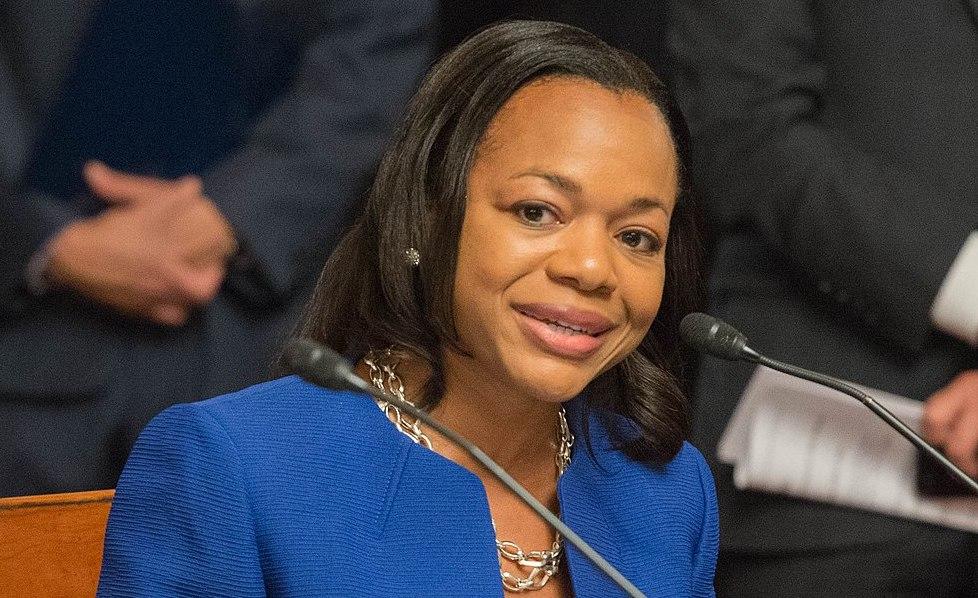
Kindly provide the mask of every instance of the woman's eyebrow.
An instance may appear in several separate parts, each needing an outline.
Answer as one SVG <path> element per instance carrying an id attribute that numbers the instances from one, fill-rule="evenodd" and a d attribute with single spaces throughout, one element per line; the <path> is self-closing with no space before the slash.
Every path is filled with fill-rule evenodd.
<path id="1" fill-rule="evenodd" d="M 567 177 L 554 172 L 535 169 L 525 170 L 511 176 L 510 179 L 515 179 L 529 176 L 541 178 L 545 180 L 555 187 L 570 194 L 577 195 L 581 194 L 582 190 L 582 186 L 577 182 Z"/>
<path id="2" fill-rule="evenodd" d="M 654 197 L 637 197 L 631 201 L 625 212 L 631 214 L 658 209 L 669 215 L 669 212 L 662 201 Z"/>
<path id="3" fill-rule="evenodd" d="M 555 172 L 536 169 L 530 169 L 515 174 L 510 177 L 511 180 L 526 177 L 535 177 L 543 179 L 556 188 L 572 195 L 580 195 L 583 191 L 582 185 L 575 180 Z M 667 215 L 671 214 L 663 201 L 655 197 L 647 197 L 641 196 L 631 200 L 624 213 L 629 215 L 659 209 Z"/>

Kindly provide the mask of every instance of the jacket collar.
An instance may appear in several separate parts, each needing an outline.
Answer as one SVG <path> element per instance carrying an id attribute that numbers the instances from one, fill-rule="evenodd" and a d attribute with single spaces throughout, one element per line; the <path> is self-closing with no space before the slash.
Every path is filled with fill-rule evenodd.
<path id="1" fill-rule="evenodd" d="M 622 555 L 620 550 L 621 534 L 611 525 L 615 501 L 608 499 L 619 493 L 628 482 L 619 475 L 629 458 L 615 448 L 607 427 L 618 426 L 618 432 L 626 438 L 636 429 L 627 418 L 586 407 L 586 397 L 580 396 L 566 404 L 568 423 L 575 436 L 575 447 L 571 464 L 559 481 L 558 488 L 562 519 L 600 554 L 620 570 L 622 566 Z M 575 593 L 579 595 L 611 596 L 620 595 L 621 589 L 577 549 L 565 540 L 564 545 Z"/>
<path id="2" fill-rule="evenodd" d="M 435 550 L 447 542 L 469 555 L 470 579 L 464 584 L 466 589 L 482 595 L 502 594 L 495 574 L 497 563 L 484 489 L 476 476 L 435 453 L 426 450 L 392 428 L 378 409 L 370 418 L 398 448 L 391 455 L 396 463 L 385 504 L 382 535 L 386 535 L 403 522 L 405 515 L 416 523 L 418 517 L 432 516 L 427 525 L 439 528 L 441 538 L 428 550 Z M 637 429 L 627 418 L 585 407 L 586 397 L 580 396 L 566 404 L 568 423 L 575 438 L 572 461 L 558 483 L 562 519 L 606 559 L 621 570 L 623 563 L 620 549 L 621 533 L 610 523 L 614 520 L 615 496 L 626 489 L 629 476 L 618 475 L 629 459 L 615 448 L 607 427 L 614 424 L 625 437 Z M 621 593 L 617 585 L 565 539 L 564 545 L 575 595 L 615 596 Z M 437 477 L 453 490 L 445 503 L 431 502 L 430 487 L 432 477 Z M 418 511 L 418 497 L 427 494 L 425 509 Z M 470 509 L 458 512 L 458 503 L 471 505 Z M 455 517 L 453 525 L 444 528 L 444 521 Z M 590 448 L 585 438 L 585 428 L 590 439 Z"/>
<path id="3" fill-rule="evenodd" d="M 616 440 L 629 440 L 642 434 L 634 422 L 621 415 L 587 406 L 587 394 L 583 394 L 565 404 L 568 424 L 575 438 L 575 446 L 574 459 L 579 461 L 586 459 L 592 475 L 612 476 L 625 466 L 628 459 L 616 446 Z"/>

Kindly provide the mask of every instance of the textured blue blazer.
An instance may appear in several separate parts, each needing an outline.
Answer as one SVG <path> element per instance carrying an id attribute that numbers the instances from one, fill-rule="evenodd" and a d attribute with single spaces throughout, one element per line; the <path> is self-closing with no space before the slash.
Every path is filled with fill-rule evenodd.
<path id="1" fill-rule="evenodd" d="M 207 401 L 173 406 L 154 419 L 141 435 L 121 477 L 109 519 L 99 595 L 333 596 L 503 596 L 487 498 L 480 480 L 468 470 L 416 444 L 393 427 L 369 397 L 323 390 L 291 376 Z M 561 518 L 650 597 L 712 596 L 718 533 L 714 481 L 699 452 L 687 443 L 670 464 L 658 470 L 636 463 L 611 448 L 607 433 L 592 413 L 590 426 L 594 455 L 582 440 L 574 444 L 571 463 L 558 484 Z M 565 543 L 571 580 L 576 596 L 616 596 L 622 592 L 581 554 Z M 569 424 L 580 440 L 583 415 L 576 400 L 568 405 Z"/>

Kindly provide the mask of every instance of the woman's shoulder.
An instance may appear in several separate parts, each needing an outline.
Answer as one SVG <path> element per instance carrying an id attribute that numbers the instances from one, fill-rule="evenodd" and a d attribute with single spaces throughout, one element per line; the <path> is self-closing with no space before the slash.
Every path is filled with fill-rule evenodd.
<path id="1" fill-rule="evenodd" d="M 377 409 L 371 398 L 362 394 L 323 388 L 307 382 L 298 376 L 292 375 L 261 383 L 233 392 L 190 404 L 215 417 L 229 420 L 262 418 L 267 419 L 284 418 L 293 419 L 311 414 L 334 413 L 354 413 Z"/>
<path id="2" fill-rule="evenodd" d="M 589 419 L 585 446 L 589 457 L 597 461 L 597 469 L 604 472 L 620 472 L 631 478 L 643 480 L 642 485 L 649 484 L 669 489 L 689 485 L 698 486 L 703 483 L 711 493 L 713 481 L 709 466 L 700 451 L 688 441 L 683 441 L 675 455 L 666 464 L 652 465 L 638 461 L 628 456 L 616 446 L 624 438 L 629 438 L 638 431 L 638 427 L 628 419 L 616 414 L 587 413 Z M 578 433 L 584 429 L 581 420 L 583 416 L 579 405 L 568 405 L 568 417 L 574 431 Z"/>
<path id="3" fill-rule="evenodd" d="M 202 401 L 171 406 L 152 421 L 147 429 L 178 427 L 186 428 L 188 423 L 224 437 L 240 452 L 258 451 L 273 448 L 287 451 L 291 446 L 300 451 L 305 444 L 329 445 L 330 439 L 353 435 L 368 443 L 371 437 L 384 433 L 388 425 L 382 413 L 371 398 L 363 394 L 325 389 L 306 382 L 297 376 L 288 376 L 255 385 L 241 390 Z"/>
<path id="4" fill-rule="evenodd" d="M 693 445 L 685 440 L 676 455 L 665 467 L 665 471 L 671 475 L 699 478 L 706 476 L 712 480 L 709 467 L 701 452 Z"/>
<path id="5" fill-rule="evenodd" d="M 288 377 L 264 383 L 204 401 L 174 405 L 157 416 L 142 432 L 130 456 L 119 484 L 124 495 L 135 485 L 144 486 L 159 483 L 185 489 L 200 486 L 221 487 L 228 492 L 241 485 L 250 496 L 303 498 L 317 497 L 324 493 L 322 480 L 345 480 L 344 484 L 333 483 L 328 491 L 335 494 L 350 486 L 369 484 L 374 478 L 389 476 L 391 454 L 401 449 L 402 439 L 370 397 L 359 394 L 321 389 L 296 377 Z"/>
<path id="6" fill-rule="evenodd" d="M 661 467 L 652 468 L 652 475 L 663 499 L 666 495 L 691 509 L 697 506 L 704 510 L 715 509 L 716 501 L 715 484 L 710 468 L 701 452 L 688 441 L 684 441 L 674 458 Z M 693 510 L 699 512 L 698 508 Z"/>
<path id="7" fill-rule="evenodd" d="M 690 494 L 701 494 L 706 496 L 708 500 L 715 500 L 715 491 L 712 473 L 700 450 L 685 440 L 675 456 L 665 464 L 656 466 L 637 462 L 623 455 L 619 455 L 625 475 L 633 474 L 658 493 L 682 495 L 680 499 L 688 499 Z"/>
<path id="8" fill-rule="evenodd" d="M 619 451 L 608 451 L 593 472 L 588 467 L 588 474 L 595 478 L 606 478 L 609 486 L 609 493 L 615 497 L 617 509 L 634 513 L 647 513 L 649 503 L 674 514 L 674 522 L 683 521 L 692 522 L 701 521 L 703 517 L 716 509 L 716 495 L 713 477 L 708 464 L 698 449 L 688 442 L 684 442 L 675 456 L 665 464 L 654 465 L 637 461 Z"/>

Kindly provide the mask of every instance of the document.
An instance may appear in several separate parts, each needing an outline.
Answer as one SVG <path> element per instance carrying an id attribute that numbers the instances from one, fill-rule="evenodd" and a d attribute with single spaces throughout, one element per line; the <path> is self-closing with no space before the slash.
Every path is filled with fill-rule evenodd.
<path id="1" fill-rule="evenodd" d="M 856 399 L 817 384 L 795 378 L 762 366 L 756 370 L 724 432 L 718 447 L 719 460 L 734 467 L 734 482 L 737 488 L 781 494 L 912 519 L 978 533 L 978 497 L 931 498 L 918 496 L 915 490 L 917 448 Z M 920 402 L 868 388 L 860 387 L 914 430 L 918 432 L 923 410 Z"/>

